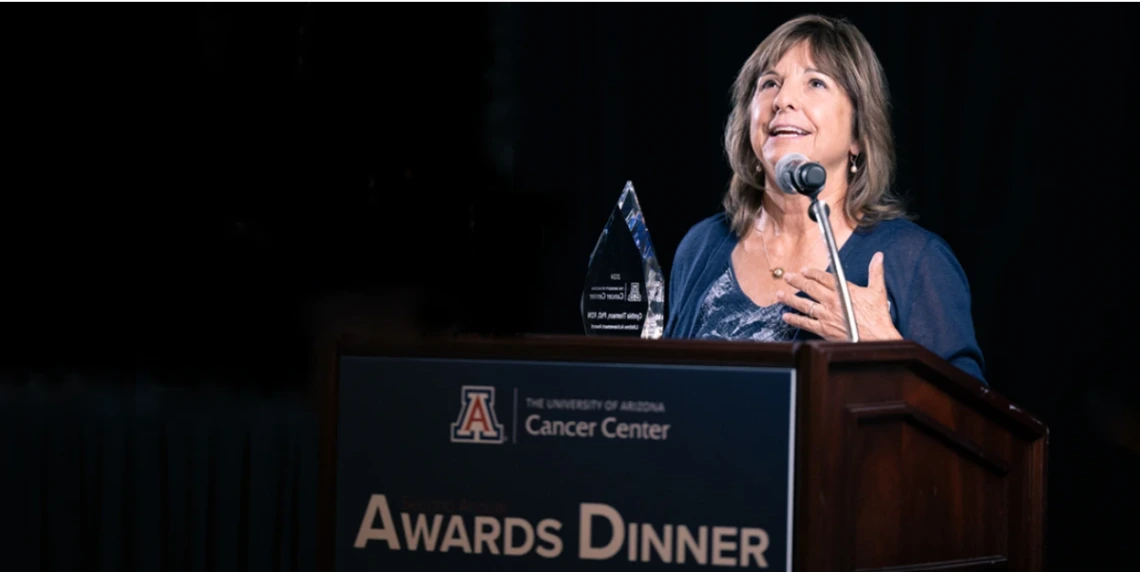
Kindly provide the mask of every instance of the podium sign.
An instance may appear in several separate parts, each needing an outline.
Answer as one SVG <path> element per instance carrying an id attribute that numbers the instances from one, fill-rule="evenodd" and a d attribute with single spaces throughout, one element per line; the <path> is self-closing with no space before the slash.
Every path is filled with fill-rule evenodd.
<path id="1" fill-rule="evenodd" d="M 653 365 L 614 363 L 342 356 L 339 361 L 336 417 L 334 569 L 341 572 L 384 570 L 666 570 L 717 567 L 791 570 L 795 404 L 795 369 L 785 368 Z"/>

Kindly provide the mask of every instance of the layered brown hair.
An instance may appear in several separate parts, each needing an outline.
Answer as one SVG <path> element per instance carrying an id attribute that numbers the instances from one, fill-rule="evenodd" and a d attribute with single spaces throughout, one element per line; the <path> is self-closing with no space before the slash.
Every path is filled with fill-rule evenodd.
<path id="1" fill-rule="evenodd" d="M 907 216 L 901 201 L 892 191 L 895 157 L 890 121 L 889 88 L 880 62 L 866 39 L 856 27 L 844 20 L 815 15 L 805 15 L 786 22 L 770 34 L 756 49 L 742 67 L 733 86 L 732 99 L 733 107 L 725 129 L 725 149 L 733 174 L 724 202 L 734 232 L 740 237 L 751 227 L 761 208 L 765 182 L 751 143 L 750 106 L 754 96 L 759 76 L 778 62 L 788 50 L 806 41 L 816 67 L 839 83 L 853 105 L 853 135 L 860 144 L 861 154 L 855 159 L 856 173 L 848 173 L 848 189 L 843 207 L 847 216 L 861 226 L 870 226 L 879 221 Z"/>

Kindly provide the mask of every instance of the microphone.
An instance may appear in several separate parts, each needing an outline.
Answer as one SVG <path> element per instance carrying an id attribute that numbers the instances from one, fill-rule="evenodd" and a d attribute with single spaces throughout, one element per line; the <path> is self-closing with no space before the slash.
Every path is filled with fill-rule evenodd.
<path id="1" fill-rule="evenodd" d="M 829 217 L 830 210 L 827 204 L 817 199 L 826 182 L 826 170 L 818 163 L 812 162 L 802 154 L 792 153 L 780 158 L 775 167 L 777 183 L 786 194 L 801 194 L 810 198 L 809 217 L 818 224 L 827 247 L 846 321 L 849 341 L 858 343 L 859 337 L 856 322 L 845 275 L 839 256 Z"/>
<path id="2" fill-rule="evenodd" d="M 818 163 L 812 162 L 802 154 L 794 153 L 783 156 L 777 163 L 775 167 L 777 181 L 782 190 L 789 194 L 802 194 L 813 198 L 819 194 L 826 182 L 826 170 Z"/>

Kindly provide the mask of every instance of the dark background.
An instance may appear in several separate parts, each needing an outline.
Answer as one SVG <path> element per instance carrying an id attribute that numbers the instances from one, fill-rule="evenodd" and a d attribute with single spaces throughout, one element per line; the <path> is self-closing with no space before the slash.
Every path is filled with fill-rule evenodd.
<path id="1" fill-rule="evenodd" d="M 898 182 L 922 225 L 949 240 L 971 280 L 976 325 L 992 387 L 1051 424 L 1049 555 L 1055 569 L 1072 569 L 1079 556 L 1110 560 L 1136 539 L 1140 456 L 1136 428 L 1140 398 L 1131 364 L 1136 303 L 1123 295 L 1136 133 L 1135 32 L 1125 7 L 1101 5 L 482 5 L 336 5 L 300 4 L 11 7 L 0 42 L 4 99 L 0 223 L 4 349 L 15 372 L 95 372 L 112 380 L 143 368 L 162 383 L 216 384 L 274 390 L 304 387 L 314 305 L 333 294 L 419 292 L 406 300 L 424 323 L 475 333 L 581 333 L 578 302 L 589 253 L 626 179 L 634 181 L 665 273 L 680 239 L 693 223 L 716 212 L 730 173 L 720 147 L 733 76 L 758 43 L 781 22 L 806 11 L 849 17 L 877 49 L 891 85 L 899 161 Z"/>

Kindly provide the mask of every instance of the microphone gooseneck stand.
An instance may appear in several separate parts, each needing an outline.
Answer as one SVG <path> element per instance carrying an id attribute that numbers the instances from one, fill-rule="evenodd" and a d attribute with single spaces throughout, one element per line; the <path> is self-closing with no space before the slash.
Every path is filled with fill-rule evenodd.
<path id="1" fill-rule="evenodd" d="M 823 235 L 828 251 L 832 268 L 834 272 L 847 326 L 849 342 L 859 342 L 859 336 L 845 274 L 839 259 L 838 251 L 829 217 L 830 209 L 828 205 L 818 200 L 819 189 L 809 194 L 811 201 L 809 212 L 810 218 L 818 224 Z"/>
<path id="2" fill-rule="evenodd" d="M 811 219 L 818 224 L 825 241 L 834 273 L 847 327 L 849 342 L 859 342 L 859 336 L 847 282 L 838 251 L 829 217 L 830 210 L 828 205 L 820 201 L 818 197 L 826 183 L 827 174 L 823 166 L 798 153 L 792 153 L 781 158 L 776 165 L 777 178 L 782 189 L 789 194 L 800 194 L 808 197 L 811 201 L 808 214 Z"/>

